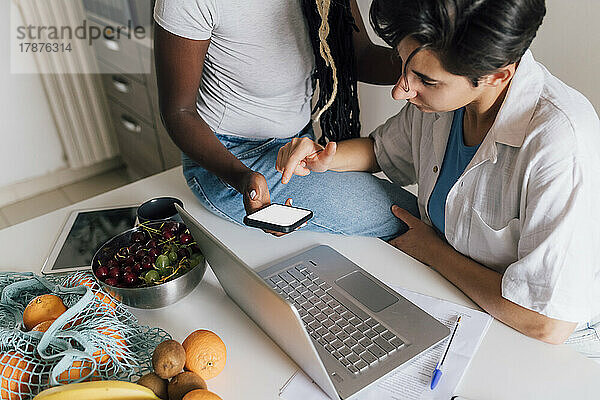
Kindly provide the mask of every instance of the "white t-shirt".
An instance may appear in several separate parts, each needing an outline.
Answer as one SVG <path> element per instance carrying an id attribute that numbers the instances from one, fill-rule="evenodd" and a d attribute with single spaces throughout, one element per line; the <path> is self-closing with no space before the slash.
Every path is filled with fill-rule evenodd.
<path id="1" fill-rule="evenodd" d="M 502 295 L 508 300 L 552 318 L 583 323 L 600 314 L 600 123 L 593 107 L 585 97 L 553 76 L 527 51 L 519 64 L 504 102 L 494 123 L 471 162 L 449 192 L 445 207 L 445 238 L 459 252 L 502 274 Z M 425 114 L 412 105 L 408 105 L 372 133 L 378 163 L 389 178 L 403 185 L 418 182 L 418 202 L 422 219 L 431 225 L 427 211 L 427 205 L 441 168 L 454 112 Z"/>
<path id="2" fill-rule="evenodd" d="M 300 131 L 309 122 L 312 92 L 311 73 L 314 67 L 314 57 L 300 0 L 287 1 L 275 0 L 157 0 L 154 9 L 154 17 L 157 23 L 166 30 L 176 35 L 193 40 L 211 40 L 205 60 L 197 101 L 198 113 L 216 133 L 256 138 L 283 138 L 292 136 Z"/>

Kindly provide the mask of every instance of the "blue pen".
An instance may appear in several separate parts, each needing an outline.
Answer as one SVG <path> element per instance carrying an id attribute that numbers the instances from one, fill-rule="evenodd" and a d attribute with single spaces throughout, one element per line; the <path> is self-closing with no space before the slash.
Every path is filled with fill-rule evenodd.
<path id="1" fill-rule="evenodd" d="M 436 387 L 442 375 L 441 368 L 444 362 L 453 339 L 457 330 L 459 323 L 461 319 L 460 315 L 457 320 L 452 334 L 448 342 L 447 347 L 441 360 L 436 367 L 433 373 L 431 381 L 430 388 L 432 391 Z"/>

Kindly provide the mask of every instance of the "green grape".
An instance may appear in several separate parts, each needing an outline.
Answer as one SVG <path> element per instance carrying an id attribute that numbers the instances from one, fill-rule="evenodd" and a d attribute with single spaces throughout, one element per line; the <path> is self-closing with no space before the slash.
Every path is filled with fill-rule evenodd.
<path id="1" fill-rule="evenodd" d="M 145 274 L 144 278 L 147 283 L 151 283 L 159 279 L 160 278 L 160 274 L 155 270 L 150 270 Z"/>
<path id="2" fill-rule="evenodd" d="M 200 263 L 204 262 L 204 256 L 200 253 L 194 253 L 190 258 L 190 264 L 192 268 Z"/>
<path id="3" fill-rule="evenodd" d="M 156 267 L 162 270 L 163 269 L 169 267 L 170 263 L 170 258 L 166 255 L 163 254 L 163 255 L 158 256 L 155 262 Z"/>

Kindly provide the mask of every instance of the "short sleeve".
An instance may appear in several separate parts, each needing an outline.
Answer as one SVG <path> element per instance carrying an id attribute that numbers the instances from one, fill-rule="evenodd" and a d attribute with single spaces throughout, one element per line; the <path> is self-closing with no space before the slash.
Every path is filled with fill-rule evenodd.
<path id="1" fill-rule="evenodd" d="M 527 186 L 525 211 L 521 218 L 521 232 L 518 244 L 518 260 L 507 268 L 502 278 L 502 295 L 510 301 L 551 318 L 573 322 L 587 322 L 597 313 L 600 296 L 598 259 L 594 256 L 600 243 L 597 192 L 592 164 L 578 159 L 564 151 L 557 151 L 561 153 L 552 157 L 555 161 L 535 172 Z"/>
<path id="2" fill-rule="evenodd" d="M 413 157 L 411 125 L 414 108 L 410 104 L 406 104 L 398 114 L 390 118 L 383 124 L 378 127 L 369 135 L 374 141 L 374 150 L 378 165 L 390 180 L 403 186 L 416 183 L 416 175 Z"/>
<path id="3" fill-rule="evenodd" d="M 188 39 L 197 40 L 207 40 L 211 38 L 213 30 L 217 25 L 218 21 L 217 6 L 214 0 L 157 0 L 154 9 L 154 19 L 160 26 L 171 33 Z"/>

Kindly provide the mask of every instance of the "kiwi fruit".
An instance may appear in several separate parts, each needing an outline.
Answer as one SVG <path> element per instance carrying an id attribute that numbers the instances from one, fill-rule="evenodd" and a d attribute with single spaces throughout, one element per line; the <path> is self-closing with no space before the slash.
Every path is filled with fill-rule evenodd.
<path id="1" fill-rule="evenodd" d="M 159 344 L 154 351 L 152 358 L 152 363 L 154 371 L 160 378 L 165 379 L 171 378 L 181 372 L 185 364 L 186 358 L 186 354 L 182 345 L 178 342 L 174 340 L 168 340 Z"/>
<path id="2" fill-rule="evenodd" d="M 168 392 L 169 400 L 182 400 L 185 395 L 189 392 L 193 390 L 200 389 L 207 389 L 207 386 L 205 382 L 200 376 L 193 372 L 189 371 L 185 371 L 177 375 L 169 382 L 168 387 Z"/>
<path id="3" fill-rule="evenodd" d="M 148 388 L 153 391 L 155 395 L 161 399 L 168 400 L 168 381 L 159 377 L 159 376 L 154 373 L 148 373 L 140 378 L 136 383 L 140 385 Z"/>

